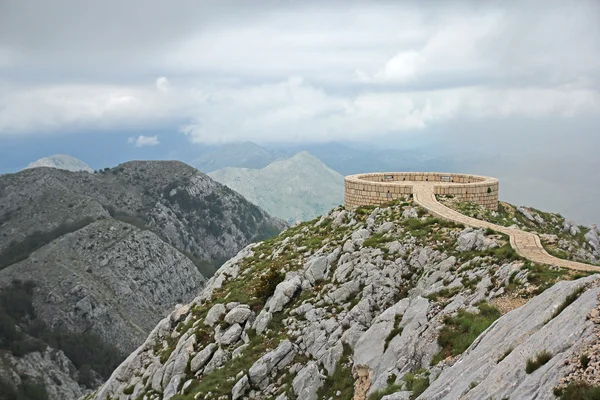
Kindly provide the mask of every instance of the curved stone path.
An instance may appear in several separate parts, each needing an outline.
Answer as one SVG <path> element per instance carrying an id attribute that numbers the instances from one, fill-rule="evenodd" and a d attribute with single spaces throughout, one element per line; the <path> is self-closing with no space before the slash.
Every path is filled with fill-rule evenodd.
<path id="1" fill-rule="evenodd" d="M 434 191 L 435 183 L 419 182 L 414 182 L 412 188 L 414 202 L 427 210 L 433 215 L 439 218 L 477 228 L 489 228 L 495 231 L 503 233 L 510 237 L 510 243 L 513 249 L 521 256 L 537 263 L 563 267 L 575 270 L 600 272 L 600 267 L 578 262 L 558 258 L 548 254 L 541 244 L 539 237 L 535 234 L 517 229 L 505 227 L 474 218 L 469 217 L 439 203 L 435 197 Z"/>

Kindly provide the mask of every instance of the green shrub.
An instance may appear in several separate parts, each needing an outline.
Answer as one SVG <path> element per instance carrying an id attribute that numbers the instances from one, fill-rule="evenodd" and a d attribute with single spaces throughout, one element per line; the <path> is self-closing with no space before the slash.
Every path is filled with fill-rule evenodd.
<path id="1" fill-rule="evenodd" d="M 425 375 L 421 374 L 417 375 L 418 374 L 408 373 L 402 378 L 406 383 L 406 389 L 412 391 L 411 399 L 415 399 L 421 394 L 428 388 L 430 383 L 426 372 Z"/>
<path id="2" fill-rule="evenodd" d="M 535 358 L 529 358 L 526 363 L 526 374 L 530 374 L 544 365 L 552 359 L 552 355 L 549 351 L 544 350 L 536 354 Z"/>
<path id="3" fill-rule="evenodd" d="M 354 379 L 352 375 L 352 363 L 349 359 L 352 354 L 352 349 L 346 344 L 343 345 L 344 350 L 341 358 L 337 365 L 333 375 L 326 378 L 325 383 L 319 390 L 318 395 L 318 399 L 326 399 L 333 398 L 341 400 L 352 400 L 354 397 Z M 336 394 L 338 391 L 342 393 L 338 397 Z"/>
<path id="4" fill-rule="evenodd" d="M 563 389 L 555 388 L 553 392 L 558 397 L 563 400 L 596 400 L 600 399 L 600 386 L 593 386 L 587 383 L 588 382 L 579 381 L 577 382 L 572 382 L 567 386 Z"/>
<path id="5" fill-rule="evenodd" d="M 261 276 L 257 286 L 255 288 L 255 292 L 256 297 L 265 301 L 274 294 L 277 285 L 282 282 L 285 278 L 285 274 L 281 270 L 275 266 L 271 266 L 271 268 L 262 276 Z"/>
<path id="6" fill-rule="evenodd" d="M 21 384 L 16 387 L 12 385 L 12 383 L 4 378 L 0 377 L 0 400 L 48 400 L 49 398 L 45 386 L 41 381 L 35 380 L 26 376 L 21 376 Z"/>
<path id="7" fill-rule="evenodd" d="M 580 363 L 583 369 L 587 369 L 588 365 L 589 365 L 590 359 L 588 355 L 586 354 L 582 354 L 580 357 Z"/>
<path id="8" fill-rule="evenodd" d="M 123 389 L 123 393 L 127 395 L 129 395 L 133 394 L 135 386 L 133 385 L 131 385 Z"/>
<path id="9" fill-rule="evenodd" d="M 474 342 L 476 338 L 492 324 L 497 319 L 501 316 L 500 311 L 495 307 L 486 303 L 482 303 L 478 306 L 480 313 L 471 313 L 461 309 L 455 317 L 447 316 L 444 320 L 445 325 L 440 331 L 438 338 L 438 343 L 442 348 L 438 354 L 432 359 L 432 366 L 450 356 L 455 356 L 461 354 Z"/>
<path id="10" fill-rule="evenodd" d="M 384 351 L 388 348 L 389 344 L 393 338 L 402 333 L 403 329 L 403 328 L 399 326 L 403 316 L 399 314 L 395 316 L 395 321 L 393 329 L 390 332 L 385 340 Z"/>
<path id="11" fill-rule="evenodd" d="M 381 400 L 384 396 L 395 393 L 402 390 L 402 386 L 397 384 L 390 384 L 384 389 L 379 390 L 371 394 L 368 398 L 368 400 Z"/>
<path id="12" fill-rule="evenodd" d="M 497 361 L 497 363 L 499 363 L 507 357 L 513 351 L 513 347 L 511 347 L 505 351 L 500 357 Z"/>

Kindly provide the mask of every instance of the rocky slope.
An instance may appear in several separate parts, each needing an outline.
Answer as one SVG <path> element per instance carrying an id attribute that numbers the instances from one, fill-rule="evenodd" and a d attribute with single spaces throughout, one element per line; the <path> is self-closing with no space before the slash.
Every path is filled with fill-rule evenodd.
<path id="1" fill-rule="evenodd" d="M 213 268 L 251 242 L 271 236 L 283 228 L 283 222 L 271 217 L 236 193 L 187 165 L 177 162 L 130 162 L 98 174 L 76 173 L 50 168 L 36 168 L 0 177 L 0 317 L 3 327 L 0 331 L 0 385 L 17 389 L 39 384 L 45 387 L 51 399 L 67 399 L 79 397 L 85 389 L 95 387 L 108 376 L 123 358 L 140 344 L 160 319 L 177 304 L 189 302 L 200 291 Z"/>
<path id="2" fill-rule="evenodd" d="M 595 225 L 585 226 L 579 225 L 572 221 L 565 219 L 562 215 L 540 211 L 529 207 L 515 206 L 505 202 L 500 202 L 498 211 L 491 211 L 472 203 L 462 202 L 452 197 L 440 196 L 439 200 L 446 205 L 464 214 L 504 226 L 514 226 L 520 229 L 538 234 L 546 251 L 555 256 L 561 258 L 593 264 L 600 265 L 600 229 Z"/>
<path id="3" fill-rule="evenodd" d="M 301 152 L 290 158 L 276 161 L 261 169 L 233 168 L 227 168 L 209 173 L 212 178 L 240 193 L 249 200 L 267 211 L 271 214 L 292 223 L 296 221 L 306 221 L 314 218 L 343 203 L 343 176 L 331 169 L 307 152 Z"/>
<path id="4" fill-rule="evenodd" d="M 533 264 L 516 256 L 502 235 L 470 229 L 430 217 L 407 200 L 385 208 L 362 208 L 349 212 L 338 208 L 318 219 L 287 230 L 273 239 L 248 246 L 222 267 L 193 302 L 176 310 L 157 325 L 144 344 L 126 359 L 99 390 L 87 398 L 102 400 L 109 399 L 329 399 L 382 400 L 415 399 L 503 398 L 520 399 L 573 398 L 574 391 L 592 391 L 598 383 L 600 327 L 599 310 L 600 278 Z"/>
<path id="5" fill-rule="evenodd" d="M 68 155 L 57 154 L 52 156 L 46 157 L 33 162 L 28 165 L 25 169 L 40 167 L 48 167 L 66 170 L 75 172 L 82 171 L 91 173 L 94 170 L 82 161 L 76 158 L 72 157 Z"/>

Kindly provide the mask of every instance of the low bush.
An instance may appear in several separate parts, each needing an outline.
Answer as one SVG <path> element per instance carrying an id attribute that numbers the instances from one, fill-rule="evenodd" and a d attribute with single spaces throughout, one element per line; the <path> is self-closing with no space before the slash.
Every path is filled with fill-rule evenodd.
<path id="1" fill-rule="evenodd" d="M 587 369 L 588 365 L 589 365 L 590 359 L 588 355 L 586 354 L 582 354 L 580 357 L 580 363 L 583 369 Z"/>
<path id="2" fill-rule="evenodd" d="M 526 363 L 526 374 L 530 374 L 535 371 L 548 362 L 552 359 L 552 354 L 545 350 L 544 350 L 536 354 L 535 358 L 529 358 Z"/>
<path id="3" fill-rule="evenodd" d="M 600 386 L 592 385 L 582 381 L 572 382 L 566 387 L 561 389 L 555 388 L 553 392 L 557 396 L 562 400 L 596 400 L 600 399 Z"/>
<path id="4" fill-rule="evenodd" d="M 384 389 L 379 390 L 369 395 L 368 400 L 381 400 L 384 396 L 395 393 L 402 390 L 402 386 L 397 384 L 390 384 Z"/>
<path id="5" fill-rule="evenodd" d="M 277 285 L 282 282 L 285 278 L 285 274 L 281 270 L 275 266 L 272 266 L 260 279 L 257 286 L 255 288 L 255 293 L 256 297 L 265 301 L 274 294 Z"/>
<path id="6" fill-rule="evenodd" d="M 442 348 L 432 361 L 432 366 L 450 356 L 455 356 L 461 354 L 474 342 L 476 338 L 492 324 L 497 319 L 501 316 L 500 311 L 495 307 L 486 303 L 482 303 L 478 306 L 480 313 L 471 313 L 461 309 L 455 317 L 447 316 L 444 320 L 445 325 L 440 331 L 438 338 L 438 343 Z"/>
<path id="7" fill-rule="evenodd" d="M 430 383 L 428 375 L 417 375 L 412 373 L 408 373 L 402 378 L 406 383 L 406 389 L 412 391 L 411 400 L 415 399 L 419 396 L 428 388 Z"/>

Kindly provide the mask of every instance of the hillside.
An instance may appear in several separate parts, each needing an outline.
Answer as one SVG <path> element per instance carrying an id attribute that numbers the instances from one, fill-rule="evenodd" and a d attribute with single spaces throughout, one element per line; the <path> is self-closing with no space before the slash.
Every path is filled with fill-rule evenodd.
<path id="1" fill-rule="evenodd" d="M 0 387 L 22 387 L 29 382 L 42 382 L 51 399 L 67 399 L 79 397 L 86 388 L 94 388 L 107 377 L 123 358 L 140 344 L 160 319 L 169 313 L 176 304 L 189 302 L 202 288 L 206 280 L 220 264 L 249 243 L 272 236 L 284 227 L 283 222 L 271 217 L 236 193 L 183 163 L 150 161 L 126 163 L 99 173 L 72 172 L 51 168 L 36 168 L 0 177 L 0 273 L 0 319 L 4 325 L 0 333 Z"/>
<path id="2" fill-rule="evenodd" d="M 289 229 L 273 239 L 248 246 L 216 272 L 196 299 L 159 323 L 147 339 L 112 375 L 108 382 L 89 398 L 98 400 L 119 399 L 316 399 L 372 400 L 425 399 L 546 399 L 550 398 L 579 399 L 598 392 L 600 309 L 600 276 L 534 264 L 519 257 L 510 247 L 505 236 L 489 231 L 475 230 L 433 218 L 407 200 L 383 208 L 361 208 L 350 212 L 337 208 L 320 218 Z"/>
<path id="3" fill-rule="evenodd" d="M 311 220 L 343 202 L 343 176 L 329 168 L 319 160 L 307 152 L 301 152 L 288 159 L 275 161 L 262 169 L 228 168 L 209 173 L 212 178 L 240 193 L 246 198 L 275 216 L 290 222 Z"/>
<path id="4" fill-rule="evenodd" d="M 201 155 L 190 164 L 199 170 L 207 173 L 228 167 L 239 168 L 263 168 L 272 162 L 277 158 L 274 153 L 252 142 L 243 142 L 239 143 L 231 143 L 225 144 L 213 150 Z"/>
<path id="5" fill-rule="evenodd" d="M 47 157 L 46 157 L 33 162 L 28 165 L 25 169 L 40 167 L 48 167 L 66 170 L 76 172 L 80 171 L 89 172 L 93 172 L 92 168 L 82 161 L 76 158 L 66 155 L 59 154 Z"/>

